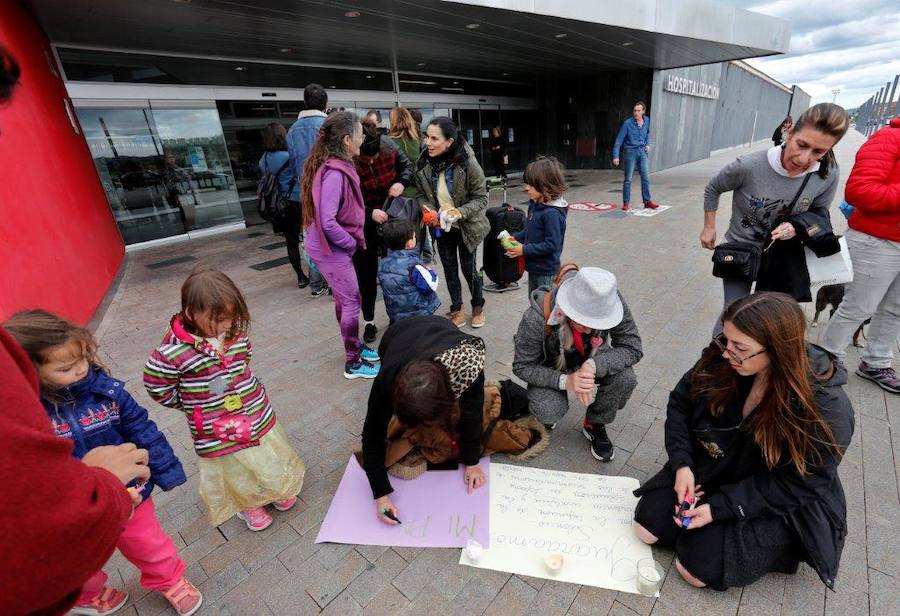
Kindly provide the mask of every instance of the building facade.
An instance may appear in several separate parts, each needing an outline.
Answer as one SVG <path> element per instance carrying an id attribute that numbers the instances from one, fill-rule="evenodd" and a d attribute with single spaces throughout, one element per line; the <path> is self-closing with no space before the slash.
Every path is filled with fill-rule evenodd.
<path id="1" fill-rule="evenodd" d="M 321 3 L 266 0 L 250 4 L 211 0 L 146 0 L 138 4 L 106 0 L 73 3 L 62 0 L 24 0 L 0 5 L 0 34 L 27 69 L 13 105 L 0 112 L 0 125 L 43 104 L 42 117 L 14 138 L 0 137 L 0 154 L 8 161 L 16 158 L 15 144 L 46 138 L 46 117 L 71 132 L 72 146 L 52 155 L 55 180 L 68 187 L 77 169 L 79 193 L 61 199 L 48 188 L 42 198 L 52 219 L 43 226 L 50 238 L 69 230 L 75 216 L 90 238 L 88 255 L 69 260 L 81 279 L 91 283 L 49 296 L 29 290 L 25 279 L 58 284 L 42 245 L 33 267 L 0 272 L 22 288 L 0 308 L 5 313 L 29 305 L 45 305 L 85 321 L 93 311 L 121 263 L 123 249 L 200 236 L 260 223 L 254 205 L 263 126 L 272 121 L 289 126 L 302 110 L 302 88 L 313 81 L 327 87 L 330 107 L 357 111 L 379 110 L 387 126 L 390 109 L 397 104 L 421 110 L 425 123 L 439 114 L 453 117 L 490 175 L 489 134 L 497 126 L 506 142 L 510 170 L 520 170 L 538 154 L 555 155 L 570 169 L 609 168 L 615 134 L 636 100 L 644 100 L 653 119 L 653 170 L 706 157 L 712 151 L 768 137 L 781 117 L 808 104 L 807 97 L 734 60 L 783 52 L 788 46 L 790 27 L 785 21 L 700 0 L 686 0 L 675 7 L 663 0 L 635 0 L 626 6 L 613 1 L 424 0 L 414 3 L 385 0 Z M 56 91 L 33 91 L 38 80 L 53 84 Z M 26 211 L 16 225 L 26 227 L 33 222 Z M 6 185 L 2 200 L 16 197 Z"/>

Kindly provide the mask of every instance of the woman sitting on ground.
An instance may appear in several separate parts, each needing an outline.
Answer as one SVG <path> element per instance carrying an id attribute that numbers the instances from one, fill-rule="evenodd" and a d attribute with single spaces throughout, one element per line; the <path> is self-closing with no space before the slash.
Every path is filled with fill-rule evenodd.
<path id="1" fill-rule="evenodd" d="M 723 314 L 724 332 L 706 348 L 697 364 L 685 375 L 670 395 L 665 426 L 665 446 L 670 459 L 660 472 L 634 493 L 641 497 L 633 517 L 636 534 L 645 542 L 676 550 L 675 568 L 690 585 L 720 590 L 750 584 L 769 572 L 795 573 L 801 560 L 810 564 L 829 588 L 833 587 L 846 532 L 846 502 L 837 469 L 854 429 L 853 409 L 842 387 L 847 381 L 846 371 L 828 352 L 805 341 L 805 315 L 796 301 L 784 293 L 759 293 L 734 302 Z M 678 515 L 682 503 L 696 506 Z"/>
<path id="2" fill-rule="evenodd" d="M 464 480 L 469 492 L 485 484 L 486 478 L 478 464 L 480 457 L 498 451 L 517 454 L 523 459 L 537 455 L 547 444 L 543 427 L 529 415 L 512 422 L 502 417 L 499 387 L 484 384 L 485 343 L 482 339 L 462 332 L 450 321 L 442 317 L 430 315 L 404 319 L 390 326 L 383 335 L 379 349 L 382 360 L 381 370 L 372 385 L 362 436 L 363 463 L 375 500 L 377 517 L 385 523 L 396 524 L 395 520 L 384 514 L 401 515 L 388 496 L 393 491 L 388 476 L 388 472 L 407 479 L 425 470 L 427 463 L 438 464 L 460 460 L 465 467 Z"/>

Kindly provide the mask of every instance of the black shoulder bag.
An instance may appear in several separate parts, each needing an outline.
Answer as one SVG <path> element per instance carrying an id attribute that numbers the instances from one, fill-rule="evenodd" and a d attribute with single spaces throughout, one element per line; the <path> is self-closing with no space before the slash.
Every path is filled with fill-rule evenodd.
<path id="1" fill-rule="evenodd" d="M 747 242 L 725 242 L 715 247 L 712 257 L 713 267 L 713 276 L 720 278 L 743 279 L 753 281 L 757 280 L 763 248 L 759 245 Z M 788 209 L 788 216 L 792 212 L 808 182 L 811 174 L 807 173 L 799 189 L 795 195 Z"/>

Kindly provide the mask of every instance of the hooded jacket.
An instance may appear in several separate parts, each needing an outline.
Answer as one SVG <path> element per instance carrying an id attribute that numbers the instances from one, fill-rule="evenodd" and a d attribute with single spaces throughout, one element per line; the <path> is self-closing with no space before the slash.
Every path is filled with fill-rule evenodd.
<path id="1" fill-rule="evenodd" d="M 530 273 L 542 275 L 556 274 L 560 268 L 560 259 L 563 249 L 568 208 L 566 199 L 560 198 L 548 203 L 542 203 L 531 200 L 529 203 L 526 228 L 512 236 L 523 245 L 523 252 L 525 259 L 525 269 Z"/>
<path id="2" fill-rule="evenodd" d="M 856 156 L 856 161 L 846 184 L 845 199 L 856 208 L 848 221 L 850 228 L 877 238 L 900 242 L 900 118 L 894 118 L 889 126 L 879 130 L 862 145 Z"/>
<path id="3" fill-rule="evenodd" d="M 185 473 L 169 442 L 153 421 L 149 418 L 147 410 L 138 404 L 124 388 L 124 383 L 111 377 L 98 368 L 94 366 L 85 378 L 60 392 L 61 401 L 41 400 L 57 436 L 69 439 L 75 443 L 73 455 L 80 459 L 93 448 L 105 445 L 117 445 L 129 442 L 148 450 L 151 475 L 144 485 L 141 495 L 146 501 L 156 484 L 167 491 L 186 482 Z"/>
<path id="4" fill-rule="evenodd" d="M 306 249 L 315 260 L 333 258 L 341 253 L 352 256 L 355 252 L 366 248 L 364 234 L 365 206 L 358 175 L 352 163 L 338 158 L 329 158 L 318 169 L 312 184 L 312 195 L 315 213 L 306 242 Z"/>
<path id="5" fill-rule="evenodd" d="M 545 329 L 546 320 L 543 309 L 544 297 L 547 293 L 553 293 L 553 306 L 558 287 L 550 289 L 540 288 L 532 292 L 530 307 L 524 312 L 514 339 L 513 373 L 529 385 L 559 390 L 560 375 L 566 374 L 556 367 L 561 348 L 559 337 L 559 329 L 562 325 L 553 326 L 548 336 Z M 640 335 L 626 302 L 619 293 L 624 309 L 622 322 L 608 331 L 597 332 L 595 336 L 600 344 L 592 347 L 589 355 L 596 367 L 596 378 L 618 373 L 639 362 L 643 355 Z M 564 280 L 575 275 L 573 270 Z"/>
<path id="6" fill-rule="evenodd" d="M 745 428 L 747 418 L 742 418 L 742 409 L 752 385 L 752 377 L 739 377 L 736 394 L 719 417 L 710 415 L 706 398 L 692 396 L 691 369 L 670 394 L 665 425 L 665 445 L 669 458 L 667 465 L 673 471 L 688 465 L 695 473 L 696 482 L 704 485 L 710 496 L 706 499 L 711 508 L 713 522 L 732 519 L 743 520 L 764 516 L 783 516 L 798 535 L 811 563 L 827 587 L 833 587 L 846 534 L 846 503 L 837 468 L 841 458 L 824 445 L 814 443 L 815 452 L 807 457 L 807 474 L 801 477 L 787 460 L 772 469 L 767 468 L 760 452 L 749 461 L 732 466 L 729 477 L 715 476 L 717 466 L 741 440 L 753 447 L 752 436 Z M 827 381 L 811 380 L 816 408 L 831 429 L 836 442 L 843 453 L 849 445 L 854 429 L 853 408 L 843 389 L 847 381 L 846 369 L 821 347 L 808 343 L 807 351 L 813 373 L 821 374 L 833 373 Z M 640 493 L 655 480 L 635 492 Z"/>
<path id="7" fill-rule="evenodd" d="M 437 316 L 419 316 L 396 322 L 387 329 L 381 340 L 378 351 L 381 361 L 380 371 L 372 383 L 362 435 L 362 444 L 364 467 L 375 499 L 393 492 L 385 467 L 387 446 L 386 441 L 388 426 L 394 414 L 393 391 L 397 375 L 411 361 L 422 359 L 436 359 L 447 351 L 468 343 L 479 347 L 483 361 L 484 344 L 481 339 L 464 333 L 446 318 Z M 481 444 L 485 378 L 482 368 L 458 398 L 460 417 L 457 440 L 461 462 L 469 467 L 477 464 L 481 453 Z M 463 362 L 453 366 L 446 366 L 451 381 L 465 378 L 467 382 L 472 376 L 468 366 Z"/>
<path id="8" fill-rule="evenodd" d="M 183 411 L 188 422 L 197 455 L 206 458 L 217 457 L 259 445 L 259 441 L 275 424 L 276 418 L 263 385 L 248 367 L 253 352 L 248 338 L 245 334 L 226 341 L 224 350 L 220 353 L 205 339 L 190 333 L 182 325 L 180 316 L 176 315 L 172 319 L 160 346 L 153 351 L 144 368 L 143 384 L 151 397 L 161 405 Z M 229 418 L 246 419 L 249 423 L 249 439 L 239 439 L 229 432 L 234 428 L 226 426 Z M 229 409 L 229 400 L 236 400 L 240 403 L 239 408 Z"/>
<path id="9" fill-rule="evenodd" d="M 454 205 L 460 211 L 462 218 L 457 222 L 468 252 L 474 252 L 490 231 L 490 224 L 486 215 L 488 200 L 486 184 L 484 173 L 467 143 L 461 143 L 451 155 L 446 165 L 445 176 Z M 436 162 L 431 159 L 425 150 L 418 160 L 415 181 L 417 189 L 416 199 L 420 207 L 436 211 L 440 210 L 437 198 L 436 184 L 438 177 Z"/>
<path id="10" fill-rule="evenodd" d="M 297 119 L 290 128 L 287 134 L 287 142 L 293 175 L 296 180 L 291 195 L 291 200 L 300 202 L 300 186 L 304 170 L 304 164 L 318 136 L 319 131 L 327 116 L 323 111 L 307 109 L 300 112 Z"/>
<path id="11" fill-rule="evenodd" d="M 133 508 L 130 497 L 119 479 L 107 470 L 87 466 L 72 456 L 72 441 L 56 437 L 40 403 L 37 373 L 27 355 L 4 329 L 0 327 L 0 381 L 3 393 L 3 407 L 0 414 L 0 525 L 4 530 L 0 535 L 0 603 L 5 614 L 63 614 L 76 600 L 84 583 L 102 568 L 113 552 Z"/>
<path id="12" fill-rule="evenodd" d="M 436 292 L 438 275 L 424 267 L 416 249 L 412 249 L 392 250 L 379 262 L 378 279 L 382 292 L 386 310 L 391 323 L 407 318 L 434 314 L 441 304 Z"/>

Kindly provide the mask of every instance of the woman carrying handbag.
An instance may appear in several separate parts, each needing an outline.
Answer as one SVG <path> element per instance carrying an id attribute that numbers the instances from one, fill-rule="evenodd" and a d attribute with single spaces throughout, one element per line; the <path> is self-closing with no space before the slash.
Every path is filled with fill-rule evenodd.
<path id="1" fill-rule="evenodd" d="M 764 255 L 778 240 L 790 240 L 800 235 L 802 240 L 815 240 L 831 232 L 829 209 L 838 185 L 839 171 L 832 149 L 848 130 L 849 114 L 841 107 L 827 102 L 814 106 L 803 113 L 782 145 L 740 157 L 722 169 L 706 186 L 704 198 L 704 226 L 700 236 L 701 246 L 714 251 L 714 275 L 723 279 L 723 310 L 736 300 L 749 295 Z M 733 190 L 731 221 L 725 234 L 726 243 L 716 246 L 716 216 L 720 194 Z M 802 258 L 797 266 L 786 265 L 806 269 Z M 717 322 L 715 333 L 721 333 L 721 322 Z M 767 270 L 771 271 L 773 263 L 769 258 Z"/>

